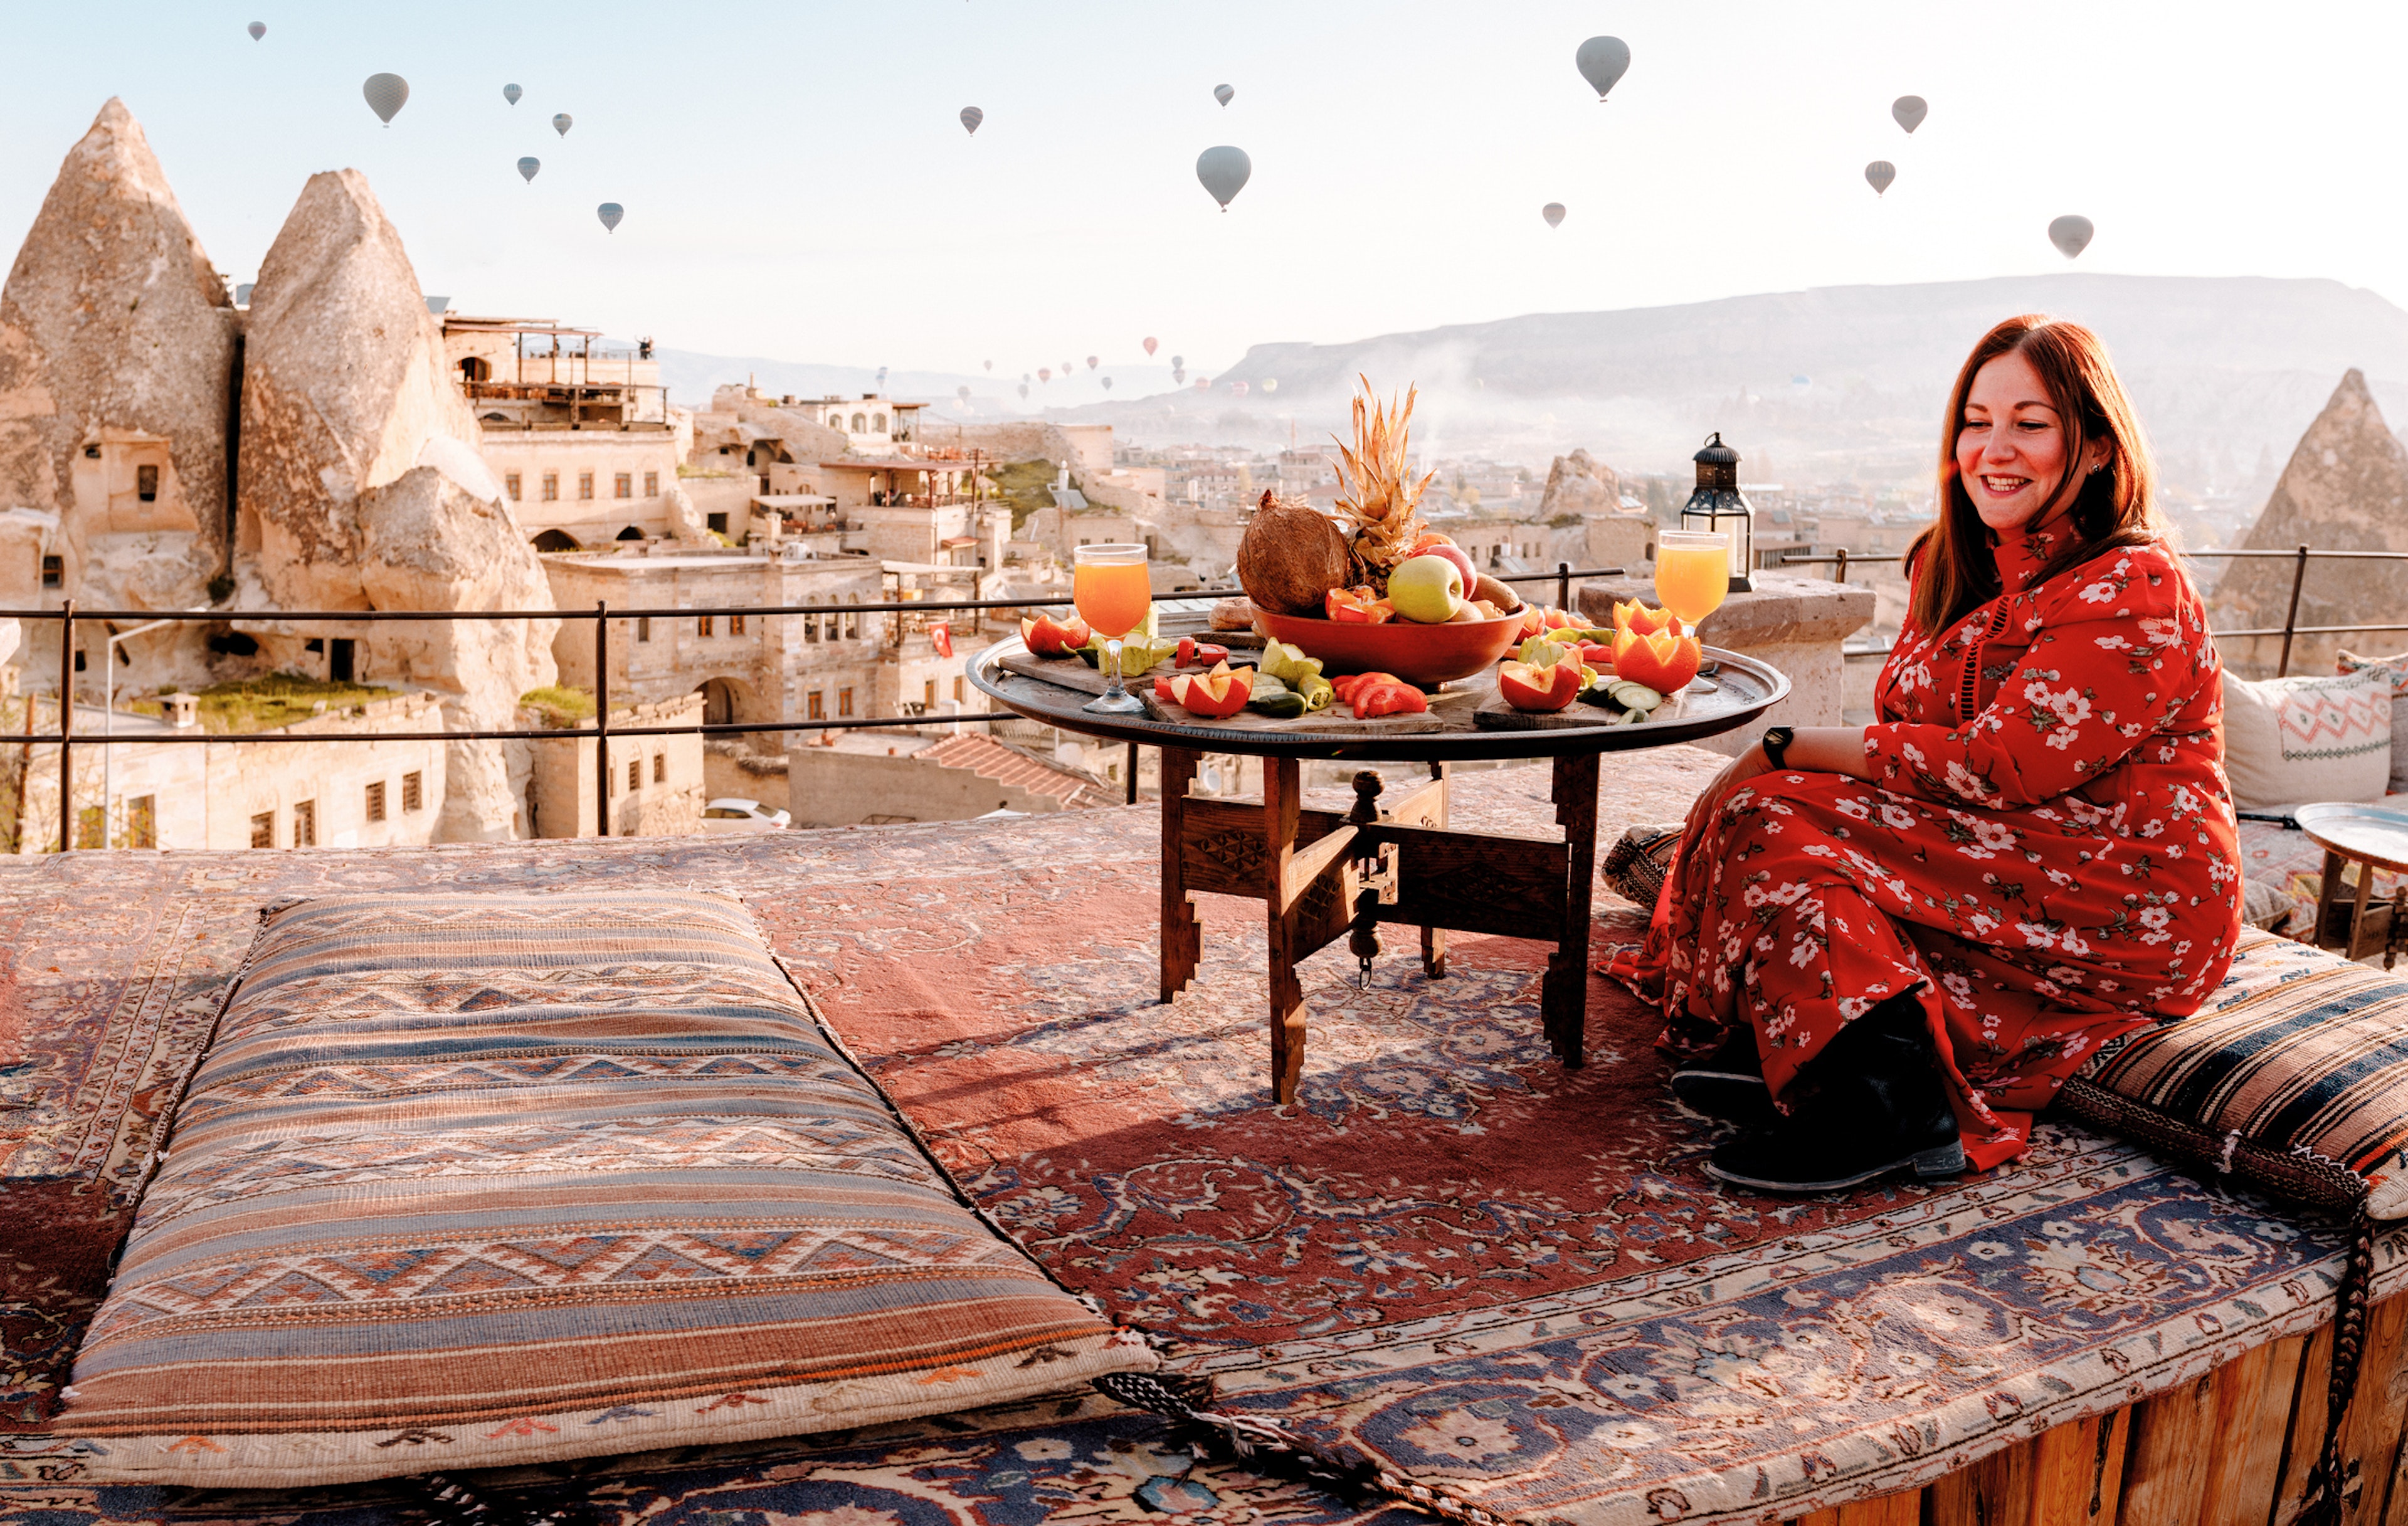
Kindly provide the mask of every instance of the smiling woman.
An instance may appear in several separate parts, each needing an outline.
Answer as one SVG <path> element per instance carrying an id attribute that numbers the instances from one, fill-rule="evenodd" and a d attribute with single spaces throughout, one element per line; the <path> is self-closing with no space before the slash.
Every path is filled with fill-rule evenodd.
<path id="1" fill-rule="evenodd" d="M 2027 1148 L 2029 1118 L 2104 1042 L 2156 1020 L 2188 1015 L 2223 976 L 2239 927 L 2241 881 L 2235 827 L 2220 765 L 2221 674 L 2200 599 L 2159 532 L 2151 467 L 2129 406 L 2097 338 L 2078 325 L 2025 316 L 1995 326 L 1973 350 L 1954 386 L 1941 458 L 1939 519 L 1910 552 L 1911 612 L 1877 684 L 1875 726 L 1772 729 L 1710 785 L 1694 808 L 1643 951 L 1612 971 L 1665 1005 L 1667 1045 L 1690 1058 L 1673 1074 L 1673 1093 L 1694 1110 L 1753 1127 L 1715 1151 L 1708 1170 L 1727 1182 L 1771 1190 L 1828 1190 L 1906 1167 L 1927 1176 L 1999 1164 Z"/>

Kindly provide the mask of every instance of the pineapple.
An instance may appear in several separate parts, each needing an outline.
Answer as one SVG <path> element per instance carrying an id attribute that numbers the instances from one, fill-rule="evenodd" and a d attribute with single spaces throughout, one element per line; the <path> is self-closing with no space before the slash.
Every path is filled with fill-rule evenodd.
<path id="1" fill-rule="evenodd" d="M 1411 554 L 1411 548 L 1425 531 L 1416 506 L 1435 472 L 1412 481 L 1409 466 L 1409 422 L 1418 392 L 1410 386 L 1401 409 L 1382 405 L 1372 395 L 1367 377 L 1357 377 L 1363 391 L 1353 400 L 1354 446 L 1340 442 L 1340 491 L 1335 508 L 1352 532 L 1351 578 L 1384 596 L 1389 572 Z"/>

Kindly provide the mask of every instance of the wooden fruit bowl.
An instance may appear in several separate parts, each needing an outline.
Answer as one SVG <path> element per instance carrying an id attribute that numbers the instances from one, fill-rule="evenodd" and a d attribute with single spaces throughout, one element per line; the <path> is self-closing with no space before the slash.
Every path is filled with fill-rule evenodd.
<path id="1" fill-rule="evenodd" d="M 1517 645 L 1525 613 L 1518 612 L 1494 619 L 1431 625 L 1394 620 L 1375 626 L 1279 613 L 1257 609 L 1259 626 L 1267 635 L 1323 661 L 1327 674 L 1383 671 L 1424 688 L 1471 676 L 1492 666 Z"/>

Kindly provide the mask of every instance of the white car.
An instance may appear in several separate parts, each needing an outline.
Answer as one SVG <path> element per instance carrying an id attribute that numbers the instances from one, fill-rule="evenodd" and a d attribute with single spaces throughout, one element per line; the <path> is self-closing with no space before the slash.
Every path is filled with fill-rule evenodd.
<path id="1" fill-rule="evenodd" d="M 787 811 L 771 809 L 755 800 L 737 798 L 710 799 L 702 811 L 702 829 L 707 833 L 750 833 L 780 830 L 790 827 L 791 817 Z"/>

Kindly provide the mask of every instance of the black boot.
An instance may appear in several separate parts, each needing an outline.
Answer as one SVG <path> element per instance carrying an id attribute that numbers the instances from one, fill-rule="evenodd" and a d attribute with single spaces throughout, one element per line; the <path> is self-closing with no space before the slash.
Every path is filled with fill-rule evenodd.
<path id="1" fill-rule="evenodd" d="M 1735 1123 L 1753 1130 L 1769 1127 L 1779 1119 L 1763 1075 L 1756 1031 L 1752 1026 L 1742 1026 L 1710 1055 L 1678 1062 L 1669 1084 L 1675 1100 L 1690 1111 L 1714 1120 Z"/>
<path id="2" fill-rule="evenodd" d="M 1813 1088 L 1778 1122 L 1718 1147 L 1706 1169 L 1711 1175 L 1737 1185 L 1775 1192 L 1814 1192 L 1851 1187 L 1905 1167 L 1920 1177 L 1950 1176 L 1967 1169 L 1958 1130 L 1919 1005 L 1909 993 L 1888 999 L 1843 1028 L 1799 1078 Z"/>

